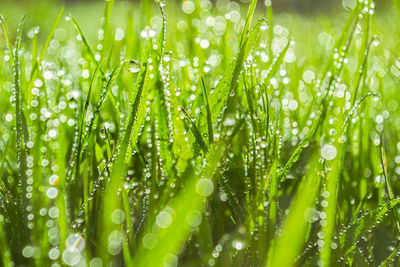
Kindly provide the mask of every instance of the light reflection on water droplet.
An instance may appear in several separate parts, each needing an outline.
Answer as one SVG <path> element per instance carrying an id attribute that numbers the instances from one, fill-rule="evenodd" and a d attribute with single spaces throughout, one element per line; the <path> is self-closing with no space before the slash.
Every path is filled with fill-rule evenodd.
<path id="1" fill-rule="evenodd" d="M 114 224 L 120 224 L 124 222 L 125 220 L 125 213 L 124 211 L 120 209 L 117 209 L 113 211 L 111 215 L 111 219 Z"/>
<path id="2" fill-rule="evenodd" d="M 156 220 L 157 226 L 159 226 L 161 228 L 167 228 L 171 225 L 172 221 L 172 217 L 170 213 L 164 210 L 157 215 Z"/>
<path id="3" fill-rule="evenodd" d="M 336 148 L 333 145 L 327 144 L 323 146 L 321 150 L 321 155 L 324 159 L 328 160 L 332 160 L 336 157 L 337 153 L 337 152 Z"/>
<path id="4" fill-rule="evenodd" d="M 75 248 L 71 247 L 69 248 L 67 248 L 63 253 L 62 258 L 64 263 L 70 266 L 71 266 L 75 265 L 79 263 L 81 259 L 81 256 L 80 251 Z"/>
<path id="5" fill-rule="evenodd" d="M 46 193 L 47 197 L 51 199 L 55 199 L 57 197 L 58 193 L 58 192 L 57 188 L 53 187 L 50 187 L 47 191 Z"/>
<path id="6" fill-rule="evenodd" d="M 144 247 L 148 249 L 152 249 L 157 245 L 158 241 L 158 239 L 156 235 L 152 233 L 147 233 L 143 238 L 142 242 Z"/>
<path id="7" fill-rule="evenodd" d="M 58 259 L 59 255 L 60 257 L 60 252 L 58 248 L 52 248 L 51 250 L 50 248 L 49 254 L 48 252 L 49 257 L 51 260 L 55 260 Z"/>
<path id="8" fill-rule="evenodd" d="M 138 73 L 140 70 L 140 62 L 136 60 L 132 60 L 134 59 L 130 60 L 129 65 L 129 71 L 132 73 Z"/>
<path id="9" fill-rule="evenodd" d="M 163 60 L 166 62 L 170 62 L 172 57 L 172 52 L 168 51 L 164 53 Z"/>
<path id="10" fill-rule="evenodd" d="M 81 251 L 84 249 L 85 245 L 85 241 L 82 235 L 77 233 L 75 233 L 70 235 L 69 235 L 67 239 L 66 240 L 66 246 L 67 248 L 71 248 L 75 249 L 79 251 Z"/>
<path id="11" fill-rule="evenodd" d="M 212 193 L 214 188 L 213 184 L 210 179 L 203 178 L 198 181 L 196 185 L 196 192 L 201 196 L 207 197 L 208 196 Z"/>
<path id="12" fill-rule="evenodd" d="M 56 174 L 55 176 L 54 174 L 50 176 L 49 181 L 50 185 L 54 186 L 58 184 L 60 180 L 60 179 Z"/>

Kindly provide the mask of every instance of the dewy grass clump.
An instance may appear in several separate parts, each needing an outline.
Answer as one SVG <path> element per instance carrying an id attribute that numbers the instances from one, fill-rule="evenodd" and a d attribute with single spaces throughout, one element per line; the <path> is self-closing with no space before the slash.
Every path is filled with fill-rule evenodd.
<path id="1" fill-rule="evenodd" d="M 100 27 L 93 23 L 92 9 L 80 10 L 67 15 L 63 8 L 54 14 L 48 9 L 54 23 L 39 29 L 28 13 L 15 29 L 1 16 L 0 53 L 0 222 L 1 266 L 327 266 L 398 266 L 400 253 L 399 180 L 400 173 L 399 100 L 400 78 L 399 29 L 393 22 L 400 19 L 397 3 L 375 14 L 375 4 L 372 0 L 355 1 L 342 13 L 328 20 L 323 14 L 312 20 L 293 14 L 273 15 L 271 1 L 249 1 L 248 7 L 231 1 L 187 0 L 181 3 L 160 0 L 129 4 L 108 0 L 105 4 Z"/>

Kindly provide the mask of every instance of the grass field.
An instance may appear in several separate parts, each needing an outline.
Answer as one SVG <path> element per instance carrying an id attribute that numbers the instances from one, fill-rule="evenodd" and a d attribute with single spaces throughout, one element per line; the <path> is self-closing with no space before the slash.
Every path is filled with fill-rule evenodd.
<path id="1" fill-rule="evenodd" d="M 303 16 L 292 13 L 275 13 L 268 2 L 252 0 L 246 4 L 219 0 L 216 5 L 208 0 L 164 1 L 142 1 L 136 4 L 111 0 L 100 3 L 62 7 L 47 1 L 19 4 L 11 2 L 0 9 L 0 162 L 0 266 L 359 266 L 400 266 L 400 248 L 399 185 L 400 173 L 400 5 L 398 1 L 375 7 L 372 0 L 343 1 L 349 5 L 331 13 Z"/>

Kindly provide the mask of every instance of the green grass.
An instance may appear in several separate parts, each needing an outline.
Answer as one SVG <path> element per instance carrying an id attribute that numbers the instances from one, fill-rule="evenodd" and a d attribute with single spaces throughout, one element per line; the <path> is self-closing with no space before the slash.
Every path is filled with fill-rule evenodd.
<path id="1" fill-rule="evenodd" d="M 2 11 L 0 38 L 0 266 L 342 266 L 398 266 L 400 253 L 399 185 L 400 171 L 400 52 L 400 32 L 396 24 L 400 17 L 397 0 L 375 9 L 373 1 L 358 2 L 353 9 L 340 10 L 335 14 L 316 14 L 307 16 L 277 12 L 254 0 L 246 4 L 215 5 L 206 0 L 177 2 L 158 0 L 132 4 L 118 1 L 62 7 L 50 2 L 7 4 Z"/>

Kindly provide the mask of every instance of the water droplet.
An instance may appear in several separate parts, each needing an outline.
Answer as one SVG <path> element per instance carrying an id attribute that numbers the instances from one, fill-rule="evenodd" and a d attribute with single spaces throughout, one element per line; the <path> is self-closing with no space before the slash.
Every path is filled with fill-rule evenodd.
<path id="1" fill-rule="evenodd" d="M 51 187 L 47 190 L 46 194 L 48 198 L 53 199 L 57 197 L 58 193 L 58 192 L 57 188 L 53 187 Z"/>
<path id="2" fill-rule="evenodd" d="M 54 186 L 57 185 L 60 180 L 60 178 L 56 175 L 54 174 L 49 177 L 49 181 L 50 185 Z"/>
<path id="3" fill-rule="evenodd" d="M 264 31 L 268 29 L 269 27 L 269 25 L 267 21 L 265 20 L 264 19 L 261 23 L 260 28 L 261 31 Z"/>
<path id="4" fill-rule="evenodd" d="M 117 209 L 113 211 L 111 215 L 111 219 L 114 224 L 120 224 L 124 222 L 125 220 L 125 213 L 124 211 L 120 209 Z"/>
<path id="5" fill-rule="evenodd" d="M 75 249 L 79 251 L 81 251 L 83 250 L 85 246 L 85 242 L 83 236 L 77 233 L 75 233 L 70 235 L 69 235 L 67 239 L 66 240 L 66 246 L 67 248 L 71 248 Z"/>
<path id="6" fill-rule="evenodd" d="M 203 178 L 198 181 L 196 185 L 196 192 L 201 196 L 207 197 L 208 196 L 213 192 L 214 187 L 212 181 L 209 179 Z"/>
<path id="7" fill-rule="evenodd" d="M 166 5 L 166 0 L 159 0 L 157 1 L 158 3 L 161 7 L 165 7 Z"/>
<path id="8" fill-rule="evenodd" d="M 319 214 L 317 210 L 313 208 L 309 208 L 304 212 L 304 216 L 305 220 L 312 223 L 318 220 L 319 216 Z"/>
<path id="9" fill-rule="evenodd" d="M 186 217 L 186 221 L 188 225 L 194 228 L 199 226 L 202 220 L 202 216 L 200 212 L 196 211 L 191 211 Z"/>
<path id="10" fill-rule="evenodd" d="M 163 60 L 166 62 L 170 62 L 170 61 L 172 57 L 172 52 L 170 51 L 168 51 L 164 53 Z"/>
<path id="11" fill-rule="evenodd" d="M 156 220 L 157 226 L 159 226 L 161 228 L 167 228 L 171 225 L 172 221 L 172 217 L 170 213 L 164 210 L 157 215 Z"/>
<path id="12" fill-rule="evenodd" d="M 59 255 L 60 257 L 60 252 L 58 248 L 53 248 L 49 251 L 48 255 L 51 260 L 55 260 L 58 259 Z"/>
<path id="13" fill-rule="evenodd" d="M 332 160 L 336 157 L 337 153 L 337 152 L 336 148 L 332 145 L 327 144 L 323 146 L 321 150 L 321 155 L 324 159 L 328 160 Z"/>
<path id="14" fill-rule="evenodd" d="M 158 239 L 156 235 L 152 233 L 147 233 L 143 238 L 143 246 L 148 249 L 152 249 L 157 245 L 158 241 Z"/>
<path id="15" fill-rule="evenodd" d="M 99 132 L 100 138 L 104 139 L 105 137 L 106 139 L 107 134 L 107 130 L 106 127 L 103 126 L 100 130 L 100 134 Z"/>
<path id="16" fill-rule="evenodd" d="M 129 65 L 129 71 L 132 73 L 138 73 L 140 70 L 140 62 L 136 60 L 132 60 L 134 59 L 130 60 Z"/>
<path id="17" fill-rule="evenodd" d="M 34 248 L 31 246 L 27 246 L 22 250 L 22 254 L 25 258 L 29 258 L 33 257 L 34 252 Z"/>
<path id="18" fill-rule="evenodd" d="M 90 262 L 89 266 L 92 267 L 101 267 L 103 266 L 103 262 L 100 258 L 96 257 L 94 257 L 94 258 L 90 260 Z"/>
<path id="19" fill-rule="evenodd" d="M 377 101 L 380 99 L 380 95 L 378 94 L 373 94 L 372 99 L 372 100 L 376 102 Z"/>
<path id="20" fill-rule="evenodd" d="M 71 266 L 75 265 L 79 263 L 81 259 L 81 255 L 79 251 L 75 248 L 71 247 L 73 248 L 68 248 L 64 251 L 62 256 L 64 263 L 70 266 Z"/>
<path id="21" fill-rule="evenodd" d="M 235 241 L 232 242 L 232 247 L 237 250 L 242 250 L 244 248 L 244 244 L 240 241 L 235 240 Z"/>

